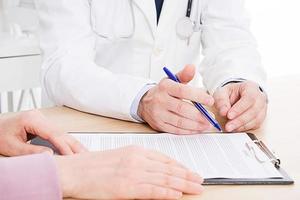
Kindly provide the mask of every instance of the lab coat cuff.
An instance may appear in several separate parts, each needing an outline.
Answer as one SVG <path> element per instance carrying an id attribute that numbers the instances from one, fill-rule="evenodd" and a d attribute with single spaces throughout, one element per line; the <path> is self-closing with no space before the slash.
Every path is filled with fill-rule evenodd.
<path id="1" fill-rule="evenodd" d="M 246 79 L 240 78 L 231 78 L 227 80 L 222 83 L 220 87 L 223 87 L 230 83 L 237 83 L 247 81 Z M 269 99 L 265 89 L 261 86 L 258 84 L 259 90 L 266 95 L 267 99 L 267 104 L 269 101 Z"/>
<path id="2" fill-rule="evenodd" d="M 227 80 L 222 83 L 220 87 L 223 87 L 230 83 L 237 83 L 246 81 L 246 79 L 240 78 L 231 78 Z"/>
<path id="3" fill-rule="evenodd" d="M 136 96 L 132 104 L 131 103 L 130 112 L 131 117 L 137 121 L 138 122 L 139 122 L 143 123 L 144 121 L 138 114 L 138 110 L 139 104 L 143 96 L 152 88 L 157 84 L 155 83 L 148 83 L 150 84 L 146 84 L 139 92 Z"/>

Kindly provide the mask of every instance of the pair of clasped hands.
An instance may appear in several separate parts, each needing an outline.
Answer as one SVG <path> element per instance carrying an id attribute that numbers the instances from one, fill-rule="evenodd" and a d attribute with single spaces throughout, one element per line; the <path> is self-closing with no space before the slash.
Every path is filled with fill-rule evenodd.
<path id="1" fill-rule="evenodd" d="M 64 156 L 54 156 L 58 167 L 58 174 L 63 196 L 84 199 L 179 199 L 184 194 L 199 195 L 203 190 L 203 180 L 201 176 L 191 171 L 176 161 L 158 152 L 144 149 L 140 147 L 133 146 L 101 152 L 90 152 L 71 136 L 63 133 L 47 120 L 37 111 L 29 111 L 14 116 L 2 117 L 0 121 L 0 155 L 12 156 L 48 152 L 52 154 L 52 150 L 46 147 L 32 145 L 26 142 L 34 137 L 38 136 L 52 143 Z M 196 69 L 192 66 L 187 66 L 177 75 L 183 84 L 176 83 L 168 79 L 164 79 L 145 94 L 141 101 L 139 108 L 139 114 L 150 126 L 156 130 L 178 134 L 188 134 L 199 133 L 209 129 L 210 125 L 207 121 L 193 105 L 183 100 L 190 100 L 199 102 L 208 107 L 215 105 L 221 116 L 228 117 L 228 122 L 224 128 L 228 131 L 241 131 L 256 128 L 262 123 L 266 114 L 266 96 L 260 91 L 258 86 L 251 82 L 246 82 L 230 84 L 218 89 L 211 97 L 204 90 L 186 85 L 194 76 Z"/>

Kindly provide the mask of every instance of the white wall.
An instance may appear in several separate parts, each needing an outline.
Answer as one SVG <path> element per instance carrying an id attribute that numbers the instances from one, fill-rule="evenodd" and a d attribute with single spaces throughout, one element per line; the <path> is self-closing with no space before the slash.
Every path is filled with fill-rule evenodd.
<path id="1" fill-rule="evenodd" d="M 300 0 L 247 0 L 248 8 L 252 17 L 252 29 L 258 41 L 259 49 L 262 55 L 264 65 L 268 73 L 269 78 L 285 75 L 295 74 L 299 74 L 299 80 L 300 78 L 300 4 Z"/>
<path id="2" fill-rule="evenodd" d="M 0 0 L 0 32 L 3 31 L 4 28 L 3 27 L 4 22 L 3 21 L 3 4 L 2 0 Z"/>

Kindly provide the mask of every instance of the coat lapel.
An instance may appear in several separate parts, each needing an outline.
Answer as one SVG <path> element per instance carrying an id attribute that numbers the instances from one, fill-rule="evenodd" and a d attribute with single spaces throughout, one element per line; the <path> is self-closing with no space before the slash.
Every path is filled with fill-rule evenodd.
<path id="1" fill-rule="evenodd" d="M 135 5 L 144 13 L 145 17 L 148 21 L 153 34 L 154 36 L 157 28 L 156 19 L 156 10 L 155 1 L 153 0 L 132 0 Z"/>

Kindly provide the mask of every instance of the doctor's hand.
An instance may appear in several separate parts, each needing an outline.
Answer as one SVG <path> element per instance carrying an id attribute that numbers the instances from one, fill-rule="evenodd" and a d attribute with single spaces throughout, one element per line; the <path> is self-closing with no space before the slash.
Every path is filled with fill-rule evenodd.
<path id="1" fill-rule="evenodd" d="M 266 116 L 267 110 L 267 99 L 266 94 L 260 91 L 259 87 L 256 83 L 249 81 L 237 83 L 231 83 L 220 88 L 214 93 L 215 105 L 220 115 L 229 119 L 225 127 L 226 131 L 231 132 L 235 131 L 238 132 L 256 129 L 260 127 L 264 120 Z"/>
<path id="2" fill-rule="evenodd" d="M 154 130 L 178 134 L 193 134 L 205 131 L 211 128 L 210 124 L 198 110 L 190 102 L 184 101 L 186 100 L 198 102 L 206 106 L 212 106 L 214 103 L 214 99 L 202 89 L 190 86 L 186 84 L 192 80 L 195 74 L 195 66 L 186 66 L 183 70 L 178 73 L 177 76 L 182 83 L 178 83 L 166 78 L 160 81 L 160 83 L 148 91 L 140 101 L 138 112 L 139 116 L 151 126 Z"/>
<path id="3" fill-rule="evenodd" d="M 48 121 L 45 118 L 39 111 L 33 111 L 35 110 L 21 113 L 13 116 L 3 117 L 0 120 L 0 155 L 11 156 L 15 156 L 38 153 L 47 152 L 53 153 L 53 151 L 49 148 L 41 146 L 37 146 L 29 144 L 28 141 L 34 137 L 38 136 L 48 141 L 52 144 L 58 149 L 61 154 L 72 154 L 87 151 L 76 139 L 69 135 L 65 134 L 60 131 L 53 125 Z"/>

